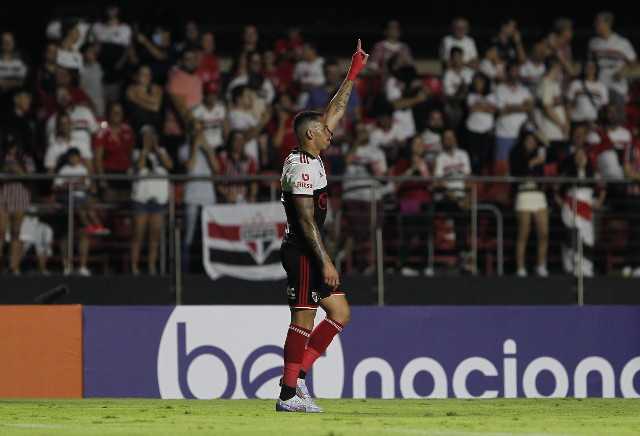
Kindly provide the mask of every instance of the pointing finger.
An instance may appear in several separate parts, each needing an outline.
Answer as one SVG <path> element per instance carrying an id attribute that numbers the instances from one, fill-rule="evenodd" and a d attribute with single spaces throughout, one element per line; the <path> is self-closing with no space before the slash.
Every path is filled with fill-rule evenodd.
<path id="1" fill-rule="evenodd" d="M 361 46 L 361 41 L 359 38 L 358 41 L 357 52 L 361 52 L 362 51 Z"/>

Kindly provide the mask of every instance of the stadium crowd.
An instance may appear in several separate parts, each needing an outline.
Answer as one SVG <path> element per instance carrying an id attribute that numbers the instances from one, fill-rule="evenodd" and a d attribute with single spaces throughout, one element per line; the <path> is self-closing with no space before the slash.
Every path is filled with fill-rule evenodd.
<path id="1" fill-rule="evenodd" d="M 402 42 L 400 22 L 392 19 L 385 24 L 382 40 L 371 46 L 368 71 L 356 82 L 347 113 L 332 139 L 334 147 L 322 155 L 329 174 L 358 176 L 331 187 L 333 217 L 342 212 L 349 238 L 341 237 L 331 228 L 327 238 L 333 251 L 353 249 L 353 267 L 364 274 L 372 271 L 369 224 L 374 194 L 377 224 L 387 232 L 398 230 L 396 254 L 387 265 L 406 275 L 433 275 L 428 244 L 431 229 L 445 217 L 453 219 L 454 251 L 461 270 L 470 270 L 470 184 L 459 178 L 484 175 L 534 177 L 562 175 L 589 179 L 572 190 L 569 186 L 524 182 L 505 195 L 504 187 L 483 184 L 479 200 L 514 209 L 518 227 L 513 239 L 515 274 L 526 277 L 526 249 L 532 221 L 536 228 L 538 254 L 534 270 L 538 276 L 548 276 L 547 259 L 551 209 L 557 207 L 569 241 L 579 227 L 584 249 L 583 273 L 594 275 L 594 210 L 604 205 L 631 214 L 640 213 L 640 143 L 636 138 L 640 116 L 628 105 L 630 89 L 627 76 L 638 63 L 631 42 L 615 32 L 612 12 L 601 12 L 594 17 L 594 33 L 579 69 L 572 56 L 572 20 L 559 17 L 545 36 L 525 46 L 515 21 L 506 19 L 488 42 L 472 39 L 468 19 L 455 18 L 441 44 L 442 77 L 424 77 L 416 71 L 413 48 Z M 319 42 L 305 38 L 302 26 L 292 25 L 274 44 L 266 44 L 255 25 L 246 25 L 229 71 L 220 71 L 214 33 L 201 31 L 196 22 L 188 22 L 180 35 L 163 23 L 153 23 L 143 33 L 120 19 L 119 7 L 111 5 L 100 21 L 53 21 L 46 30 L 49 40 L 41 54 L 26 64 L 12 32 L 3 31 L 0 53 L 0 128 L 2 173 L 18 174 L 39 172 L 77 177 L 33 182 L 4 179 L 0 195 L 0 251 L 2 258 L 5 241 L 8 270 L 17 275 L 28 247 L 34 246 L 40 273 L 48 274 L 48 258 L 56 252 L 67 275 L 72 271 L 66 260 L 70 236 L 77 245 L 78 274 L 89 275 L 88 263 L 92 241 L 112 232 L 127 241 L 119 248 L 127 254 L 123 272 L 140 273 L 141 248 L 146 247 L 149 274 L 157 273 L 159 247 L 169 200 L 169 183 L 164 180 L 88 180 L 88 174 L 279 175 L 284 160 L 296 143 L 291 124 L 297 111 L 307 108 L 323 111 L 344 79 L 337 60 L 323 56 Z M 176 184 L 182 220 L 182 270 L 191 269 L 191 251 L 203 205 L 269 200 L 268 184 L 231 182 L 188 181 Z M 629 244 L 624 273 L 640 278 L 640 245 Z M 440 177 L 438 182 L 412 181 L 394 184 L 375 179 L 384 175 Z M 77 230 L 68 236 L 67 215 L 51 211 L 68 209 L 72 184 Z M 561 263 L 567 273 L 575 272 L 573 243 L 563 246 Z M 591 183 L 598 174 L 604 180 L 629 180 L 628 184 Z M 629 226 L 628 240 L 640 241 L 640 230 Z M 110 205 L 127 205 L 128 215 L 116 214 Z M 419 53 L 423 57 L 436 57 L 437 53 Z M 397 212 L 394 225 L 389 211 Z"/>

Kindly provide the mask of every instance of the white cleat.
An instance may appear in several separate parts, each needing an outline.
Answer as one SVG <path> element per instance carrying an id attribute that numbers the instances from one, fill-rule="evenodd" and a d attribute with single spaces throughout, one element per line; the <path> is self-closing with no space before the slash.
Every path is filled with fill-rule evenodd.
<path id="1" fill-rule="evenodd" d="M 276 404 L 276 411 L 285 412 L 311 412 L 310 407 L 305 401 L 296 395 L 288 400 L 281 400 L 279 397 Z"/>
<path id="2" fill-rule="evenodd" d="M 323 409 L 315 403 L 310 395 L 304 379 L 297 379 L 297 386 L 296 390 L 297 396 L 307 403 L 310 409 L 306 412 L 317 412 L 315 413 L 323 412 Z"/>

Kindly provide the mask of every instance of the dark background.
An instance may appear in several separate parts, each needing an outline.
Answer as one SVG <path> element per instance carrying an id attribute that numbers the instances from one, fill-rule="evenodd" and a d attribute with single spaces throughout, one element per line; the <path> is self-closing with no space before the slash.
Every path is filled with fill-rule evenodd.
<path id="1" fill-rule="evenodd" d="M 616 15 L 615 29 L 630 39 L 637 49 L 640 45 L 640 29 L 637 25 L 640 14 L 640 6 L 635 1 L 580 2 L 537 0 L 488 2 L 475 0 L 410 2 L 404 1 L 376 2 L 277 1 L 263 2 L 200 0 L 131 0 L 114 2 L 120 4 L 124 21 L 132 23 L 135 30 L 146 31 L 152 22 L 163 22 L 173 27 L 174 42 L 186 21 L 193 20 L 200 24 L 201 29 L 214 31 L 217 39 L 217 53 L 225 57 L 236 52 L 239 45 L 242 26 L 251 23 L 258 25 L 263 44 L 270 45 L 283 34 L 287 24 L 297 22 L 302 25 L 305 37 L 319 41 L 321 54 L 344 56 L 352 51 L 356 38 L 361 37 L 365 50 L 382 37 L 380 31 L 385 21 L 391 18 L 399 19 L 403 29 L 403 40 L 409 43 L 416 58 L 436 58 L 440 38 L 448 32 L 450 19 L 459 15 L 467 17 L 471 24 L 471 33 L 481 50 L 487 40 L 496 33 L 501 20 L 510 16 L 518 21 L 526 45 L 543 36 L 557 17 L 564 16 L 574 19 L 574 59 L 582 59 L 588 39 L 593 36 L 592 25 L 594 14 L 601 10 L 612 10 Z M 45 40 L 45 25 L 53 18 L 77 16 L 87 17 L 92 22 L 99 17 L 106 1 L 71 0 L 42 2 L 9 0 L 0 2 L 0 30 L 15 31 L 19 48 L 25 57 L 38 56 Z"/>

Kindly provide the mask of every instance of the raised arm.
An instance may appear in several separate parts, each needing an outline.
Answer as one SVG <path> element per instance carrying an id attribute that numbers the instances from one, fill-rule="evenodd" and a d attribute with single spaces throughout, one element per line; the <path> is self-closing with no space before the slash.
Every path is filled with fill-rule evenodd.
<path id="1" fill-rule="evenodd" d="M 354 81 L 359 71 L 363 69 L 367 62 L 369 55 L 364 52 L 361 47 L 361 42 L 359 39 L 356 53 L 353 54 L 351 64 L 345 80 L 338 91 L 329 104 L 325 116 L 326 123 L 330 131 L 335 130 L 346 109 L 348 101 L 352 91 Z"/>
<path id="2" fill-rule="evenodd" d="M 314 204 L 313 197 L 294 197 L 294 203 L 296 208 L 298 220 L 305 237 L 305 240 L 316 256 L 317 260 L 322 264 L 324 280 L 325 283 L 335 289 L 339 283 L 339 276 L 323 244 L 320 231 L 314 219 Z"/>

